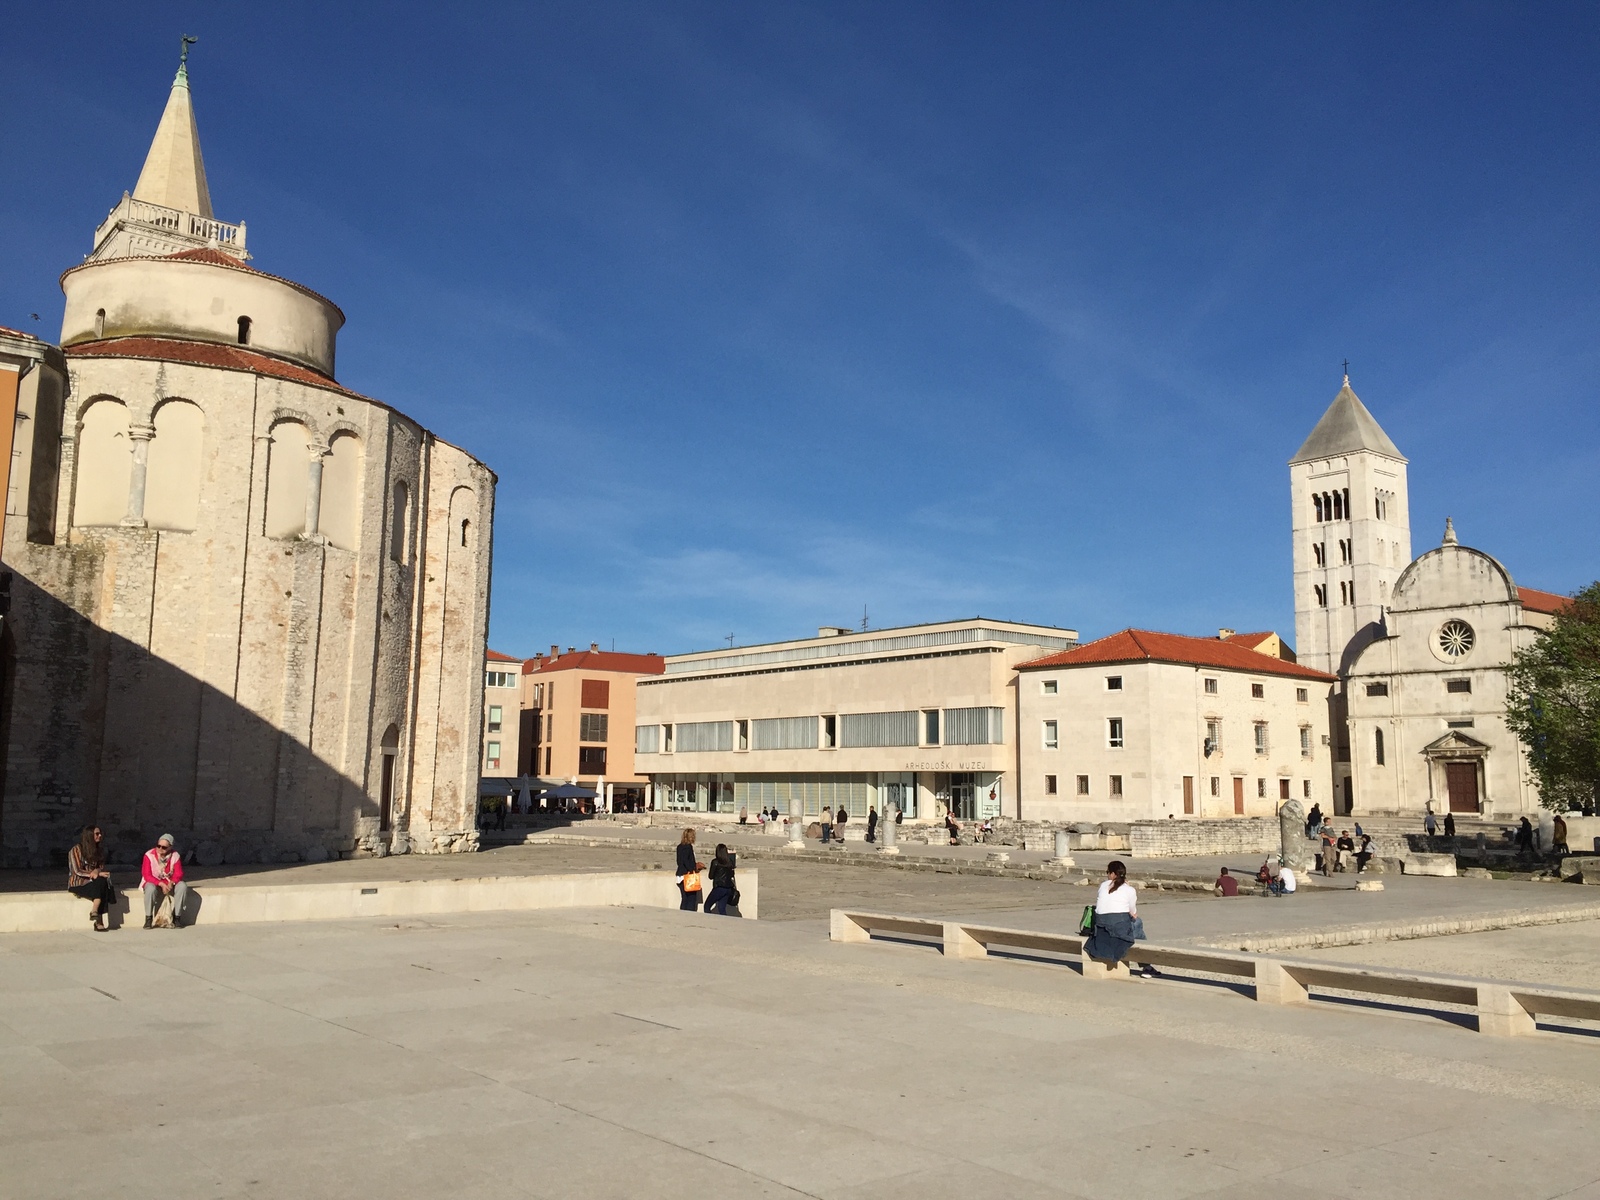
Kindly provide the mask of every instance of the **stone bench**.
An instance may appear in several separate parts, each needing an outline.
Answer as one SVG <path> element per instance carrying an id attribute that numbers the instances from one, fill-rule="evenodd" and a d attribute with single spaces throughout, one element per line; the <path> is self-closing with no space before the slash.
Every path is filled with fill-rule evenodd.
<path id="1" fill-rule="evenodd" d="M 467 912 L 520 911 L 551 908 L 622 906 L 678 908 L 681 898 L 672 873 L 656 871 L 397 881 L 357 881 L 209 886 L 193 881 L 184 920 L 198 925 L 407 916 Z M 0 894 L 0 933 L 89 931 L 89 903 L 63 891 Z M 143 927 L 143 898 L 141 890 L 118 887 L 118 901 L 109 914 L 112 928 Z M 759 871 L 745 867 L 737 873 L 742 915 L 753 920 L 759 913 Z"/>

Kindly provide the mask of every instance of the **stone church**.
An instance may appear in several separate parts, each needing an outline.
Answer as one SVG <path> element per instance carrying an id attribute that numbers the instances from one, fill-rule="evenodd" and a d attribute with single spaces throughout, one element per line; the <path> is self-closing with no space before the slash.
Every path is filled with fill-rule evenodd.
<path id="1" fill-rule="evenodd" d="M 474 848 L 495 475 L 482 463 L 387 405 L 337 382 L 334 355 L 344 313 L 316 291 L 257 268 L 246 251 L 246 227 L 214 217 L 185 64 L 179 69 L 139 179 L 95 231 L 91 253 L 60 278 L 66 301 L 59 348 L 47 346 L 19 393 L 19 433 L 5 521 L 4 566 L 14 577 L 1 652 L 0 741 L 4 752 L 0 836 L 7 865 L 42 865 L 59 856 L 85 821 L 101 824 L 116 859 L 127 860 L 168 831 L 203 861 L 316 861 L 336 855 Z"/>
<path id="2" fill-rule="evenodd" d="M 1539 811 L 1539 795 L 1521 744 L 1506 724 L 1507 668 L 1517 652 L 1550 626 L 1566 598 L 1516 585 L 1506 567 L 1487 553 L 1461 545 L 1448 519 L 1441 544 L 1412 560 L 1406 459 L 1355 394 L 1346 376 L 1342 389 L 1290 463 L 1298 662 L 1340 676 L 1330 727 L 1338 741 L 1334 758 L 1334 807 L 1339 814 L 1412 815 L 1453 812 L 1501 819 Z"/>

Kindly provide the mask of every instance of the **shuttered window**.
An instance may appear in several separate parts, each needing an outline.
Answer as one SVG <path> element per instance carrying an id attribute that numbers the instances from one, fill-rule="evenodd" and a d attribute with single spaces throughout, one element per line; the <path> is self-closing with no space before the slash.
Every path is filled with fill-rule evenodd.
<path id="1" fill-rule="evenodd" d="M 733 721 L 712 721 L 703 722 L 679 723 L 676 727 L 676 752 L 711 751 L 731 751 L 733 746 Z"/>
<path id="2" fill-rule="evenodd" d="M 603 743 L 608 740 L 608 714 L 600 713 L 581 713 L 580 718 L 580 742 Z"/>
<path id="3" fill-rule="evenodd" d="M 751 720 L 751 750 L 816 749 L 818 744 L 817 716 L 807 716 Z"/>
<path id="4" fill-rule="evenodd" d="M 951 745 L 1003 744 L 1003 709 L 999 707 L 978 707 L 972 708 L 944 710 L 944 744 Z"/>
<path id="5" fill-rule="evenodd" d="M 859 714 L 840 714 L 840 747 L 877 747 L 916 746 L 918 742 L 918 711 L 908 711 Z"/>

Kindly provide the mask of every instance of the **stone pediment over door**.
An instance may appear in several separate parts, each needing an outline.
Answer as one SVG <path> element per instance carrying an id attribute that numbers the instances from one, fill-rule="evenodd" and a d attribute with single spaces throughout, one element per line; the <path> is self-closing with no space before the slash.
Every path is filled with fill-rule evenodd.
<path id="1" fill-rule="evenodd" d="M 1490 749 L 1488 745 L 1464 734 L 1458 730 L 1451 730 L 1443 736 L 1424 747 L 1423 752 L 1428 758 L 1443 759 L 1478 759 L 1486 756 Z"/>

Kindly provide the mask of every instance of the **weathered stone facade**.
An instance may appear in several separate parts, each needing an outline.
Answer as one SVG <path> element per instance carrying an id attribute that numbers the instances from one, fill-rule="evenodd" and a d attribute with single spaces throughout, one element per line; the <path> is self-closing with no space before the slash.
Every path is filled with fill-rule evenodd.
<path id="1" fill-rule="evenodd" d="M 6 865 L 43 865 L 61 854 L 86 820 L 103 826 L 115 859 L 129 860 L 163 832 L 176 833 L 201 862 L 317 861 L 329 855 L 474 849 L 494 488 L 492 471 L 384 404 L 346 390 L 332 378 L 333 338 L 343 314 L 307 289 L 252 269 L 211 235 L 177 256 L 132 258 L 99 252 L 62 279 L 70 299 L 63 334 L 67 380 L 43 362 L 18 398 L 24 435 L 6 522 L 5 567 L 16 575 L 5 637 L 4 782 L 0 827 Z M 140 211 L 173 212 L 166 237 L 216 225 L 151 197 Z M 97 236 L 98 252 L 126 237 L 125 223 L 109 220 Z M 156 144 L 188 113 L 186 78 L 182 106 L 169 105 Z"/>

